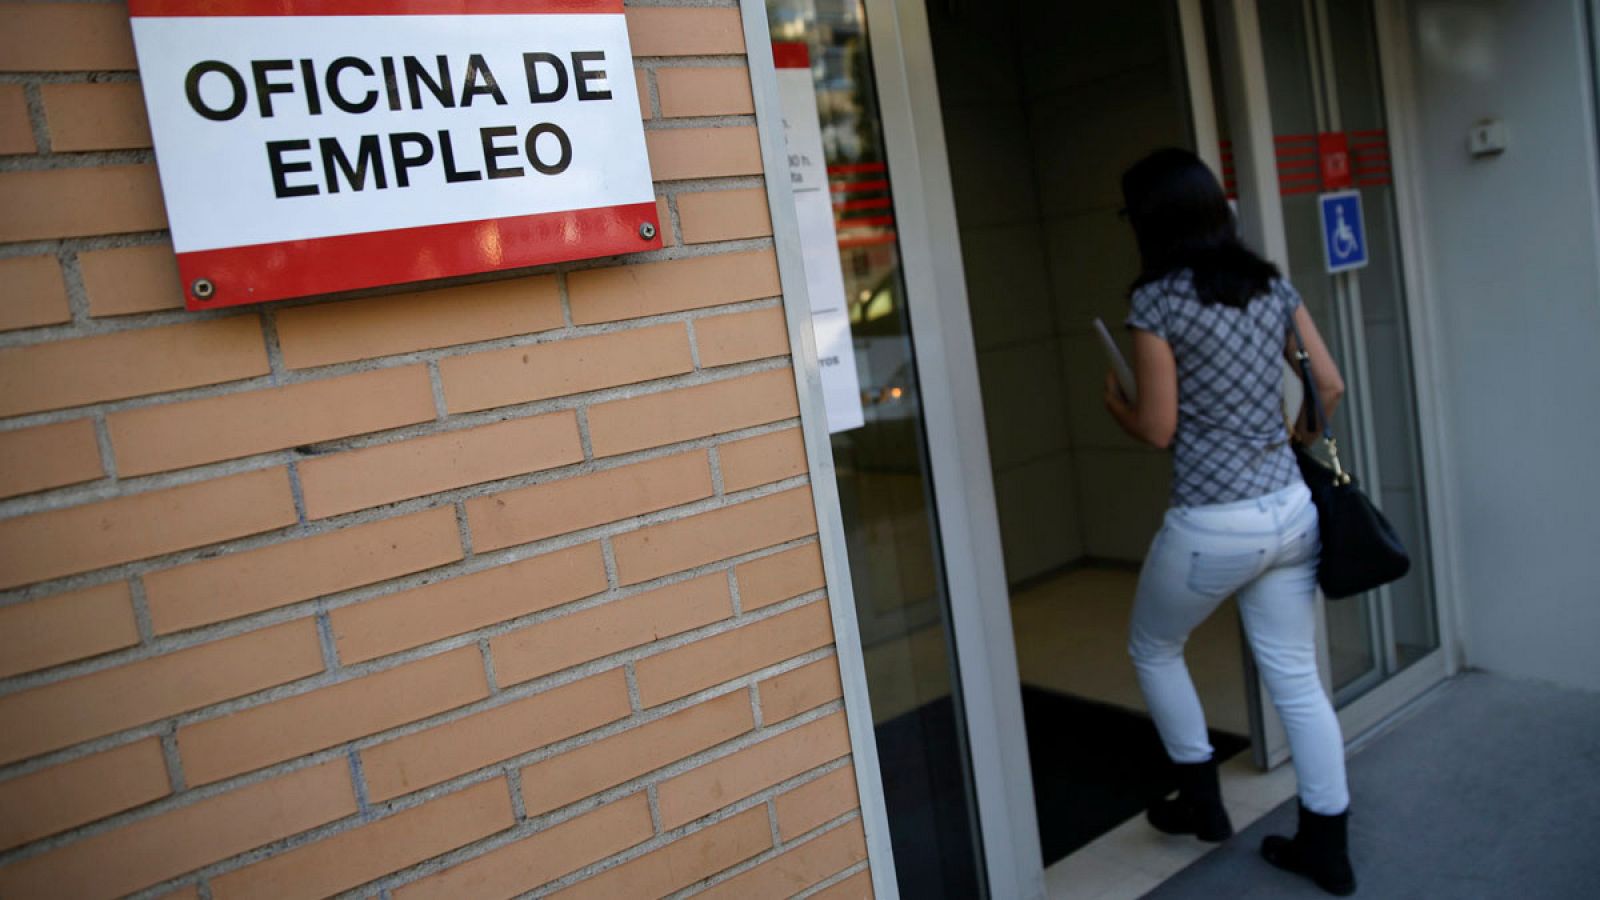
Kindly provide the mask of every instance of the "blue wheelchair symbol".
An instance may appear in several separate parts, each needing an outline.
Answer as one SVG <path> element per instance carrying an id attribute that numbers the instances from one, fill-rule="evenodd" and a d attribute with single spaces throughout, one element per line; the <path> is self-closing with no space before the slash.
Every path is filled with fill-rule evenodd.
<path id="1" fill-rule="evenodd" d="M 1357 190 L 1320 195 L 1321 221 L 1327 271 L 1331 274 L 1357 269 L 1368 265 L 1368 252 L 1365 237 L 1361 195 Z"/>

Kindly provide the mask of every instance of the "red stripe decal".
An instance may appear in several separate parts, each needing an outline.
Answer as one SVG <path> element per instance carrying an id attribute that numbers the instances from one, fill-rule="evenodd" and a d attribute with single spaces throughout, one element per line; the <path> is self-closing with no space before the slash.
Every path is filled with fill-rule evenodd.
<path id="1" fill-rule="evenodd" d="M 605 14 L 623 14 L 623 0 L 128 0 L 129 14 L 134 17 L 370 16 L 421 15 Z"/>
<path id="2" fill-rule="evenodd" d="M 843 228 L 878 226 L 886 226 L 894 224 L 894 216 L 883 216 L 852 218 L 839 220 L 838 227 Z"/>
<path id="3" fill-rule="evenodd" d="M 869 181 L 833 183 L 830 190 L 835 193 L 845 193 L 862 192 L 888 189 L 889 185 L 888 180 L 873 180 Z"/>
<path id="4" fill-rule="evenodd" d="M 811 67 L 808 45 L 804 42 L 790 41 L 773 42 L 772 47 L 775 67 L 782 69 L 807 69 Z"/>
<path id="5" fill-rule="evenodd" d="M 178 267 L 185 286 L 204 277 L 216 287 L 212 298 L 203 302 L 187 297 L 189 309 L 206 309 L 377 286 L 430 280 L 472 273 L 526 267 L 568 260 L 630 253 L 661 248 L 660 231 L 648 241 L 639 236 L 642 224 L 658 225 L 655 202 L 583 210 L 467 222 L 183 253 L 178 255 Z"/>
<path id="6" fill-rule="evenodd" d="M 886 163 L 880 162 L 867 162 L 865 163 L 854 163 L 831 165 L 827 167 L 827 172 L 831 175 L 837 175 L 886 172 Z"/>

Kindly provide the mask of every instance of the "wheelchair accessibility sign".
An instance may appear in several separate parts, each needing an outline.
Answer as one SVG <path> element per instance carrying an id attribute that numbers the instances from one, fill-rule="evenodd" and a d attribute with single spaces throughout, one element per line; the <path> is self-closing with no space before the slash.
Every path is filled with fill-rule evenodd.
<path id="1" fill-rule="evenodd" d="M 1365 237 L 1361 195 L 1359 191 L 1352 190 L 1319 195 L 1323 240 L 1327 270 L 1331 274 L 1362 268 L 1368 264 L 1368 249 Z"/>

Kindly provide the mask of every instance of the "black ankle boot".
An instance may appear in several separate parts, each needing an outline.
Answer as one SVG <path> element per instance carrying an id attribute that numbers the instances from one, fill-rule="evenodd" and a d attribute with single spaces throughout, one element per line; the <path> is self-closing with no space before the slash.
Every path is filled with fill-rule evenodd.
<path id="1" fill-rule="evenodd" d="M 1293 839 L 1277 836 L 1268 836 L 1262 842 L 1261 853 L 1266 860 L 1277 867 L 1306 876 L 1327 892 L 1339 896 L 1348 896 L 1356 892 L 1356 881 L 1349 858 L 1347 833 L 1348 811 L 1335 815 L 1323 815 L 1312 812 L 1300 805 L 1298 831 Z"/>
<path id="2" fill-rule="evenodd" d="M 1216 763 L 1212 760 L 1200 763 L 1175 763 L 1179 784 L 1179 792 L 1177 798 L 1157 800 L 1148 810 L 1147 819 L 1154 828 L 1169 834 L 1193 834 L 1202 841 L 1221 843 L 1233 834 L 1233 829 L 1221 799 Z"/>

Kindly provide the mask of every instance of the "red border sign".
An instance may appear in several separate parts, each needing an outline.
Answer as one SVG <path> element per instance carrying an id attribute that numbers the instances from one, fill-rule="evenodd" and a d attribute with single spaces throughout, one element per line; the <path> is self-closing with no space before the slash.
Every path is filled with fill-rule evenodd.
<path id="1" fill-rule="evenodd" d="M 645 151 L 622 0 L 128 0 L 187 307 L 206 309 L 652 250 L 663 246 Z M 395 73 L 472 71 L 474 57 L 492 76 L 426 92 L 410 81 L 410 103 L 395 85 Z M 375 137 L 352 132 L 351 104 L 331 106 L 337 90 L 389 99 L 368 105 L 358 131 L 381 132 Z M 399 171 L 405 149 L 421 157 L 420 144 L 390 144 L 401 133 L 436 144 L 411 171 Z M 556 60 L 539 87 L 530 54 Z M 541 167 L 535 149 L 537 143 L 570 161 Z M 569 128 L 558 137 L 527 130 L 536 121 Z M 565 94 L 552 102 L 533 94 L 555 82 Z M 577 187 L 559 195 L 549 188 L 569 172 Z M 391 31 L 397 47 L 427 45 L 413 57 L 387 48 Z M 453 17 L 425 30 L 416 16 Z M 516 16 L 557 16 L 532 28 Z M 595 58 L 590 46 L 607 50 L 601 62 L 579 63 L 575 57 Z M 340 30 L 356 39 L 330 45 L 329 34 Z M 228 193 L 247 180 L 255 193 Z M 269 142 L 293 126 L 290 142 Z M 196 99 L 204 89 L 228 100 Z M 499 41 L 498 58 L 481 46 Z M 223 148 L 200 155 L 207 140 Z M 459 85 L 486 95 L 468 99 Z M 377 212 L 350 213 L 365 202 Z M 509 198 L 529 198 L 521 210 Z M 299 27 L 292 19 L 320 17 Z M 583 63 L 596 70 L 584 81 Z"/>

